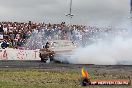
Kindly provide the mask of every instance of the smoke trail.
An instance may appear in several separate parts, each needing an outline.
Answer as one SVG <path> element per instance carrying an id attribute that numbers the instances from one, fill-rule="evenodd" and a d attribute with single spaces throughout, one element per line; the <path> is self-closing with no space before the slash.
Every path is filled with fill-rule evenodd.
<path id="1" fill-rule="evenodd" d="M 105 38 L 102 38 L 102 40 L 98 40 L 95 42 L 83 48 L 78 48 L 73 54 L 69 60 L 68 58 L 69 63 L 76 64 L 89 64 L 106 65 L 120 65 L 118 64 L 125 65 L 132 65 L 132 39 L 131 32 L 128 30 L 120 30 L 116 31 L 110 33 L 112 34 L 108 34 L 107 39 L 105 35 Z M 113 33 L 115 33 L 115 36 L 113 36 Z M 101 34 L 106 34 L 104 33 L 103 33 Z M 116 30 L 115 28 L 114 30 Z"/>
<path id="2" fill-rule="evenodd" d="M 79 48 L 74 54 L 72 59 L 71 57 L 70 63 L 77 64 L 93 64 L 108 65 L 124 64 L 132 64 L 132 48 L 131 43 L 132 45 L 132 41 L 131 37 L 130 39 L 123 39 L 122 37 L 118 37 L 113 40 L 112 40 L 111 44 L 110 42 L 101 41 L 95 44 L 90 45 L 84 48 Z"/>

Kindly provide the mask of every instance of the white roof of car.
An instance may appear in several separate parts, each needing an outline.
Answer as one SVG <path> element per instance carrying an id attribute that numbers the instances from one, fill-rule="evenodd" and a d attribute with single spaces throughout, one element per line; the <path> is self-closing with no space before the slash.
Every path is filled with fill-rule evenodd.
<path id="1" fill-rule="evenodd" d="M 73 41 L 67 40 L 54 40 L 51 42 L 71 42 Z"/>
<path id="2" fill-rule="evenodd" d="M 77 47 L 73 44 L 75 43 L 71 43 L 73 42 L 69 40 L 55 40 L 53 41 L 52 42 L 52 43 L 56 43 L 58 45 L 53 45 L 52 48 L 53 50 L 57 51 L 70 50 L 75 49 Z"/>

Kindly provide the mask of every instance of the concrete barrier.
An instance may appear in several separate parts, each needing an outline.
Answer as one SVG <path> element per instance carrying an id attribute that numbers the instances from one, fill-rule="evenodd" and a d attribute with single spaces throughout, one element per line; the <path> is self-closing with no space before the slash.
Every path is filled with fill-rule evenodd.
<path id="1" fill-rule="evenodd" d="M 8 48 L 10 49 L 0 49 L 0 60 L 40 60 L 39 55 L 39 50 L 22 50 L 16 49 L 12 49 Z"/>

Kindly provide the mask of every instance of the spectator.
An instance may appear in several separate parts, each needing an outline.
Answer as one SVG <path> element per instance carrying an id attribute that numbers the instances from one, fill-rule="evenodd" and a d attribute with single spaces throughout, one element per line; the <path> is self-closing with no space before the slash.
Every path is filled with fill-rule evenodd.
<path id="1" fill-rule="evenodd" d="M 3 26 L 2 24 L 0 27 L 0 33 L 4 33 Z"/>
<path id="2" fill-rule="evenodd" d="M 3 25 L 0 25 L 0 39 L 3 39 L 4 34 Z"/>
<path id="3" fill-rule="evenodd" d="M 10 46 L 9 45 L 6 41 L 3 41 L 1 45 L 2 49 L 4 49 Z"/>
<path id="4" fill-rule="evenodd" d="M 39 44 L 32 44 L 33 42 L 38 43 L 38 42 L 36 41 L 42 38 L 42 40 L 61 39 L 66 39 L 71 40 L 75 42 L 79 42 L 81 44 L 82 44 L 81 42 L 85 43 L 87 43 L 83 45 L 89 44 L 87 42 L 87 41 L 89 42 L 93 41 L 93 39 L 98 37 L 98 33 L 105 32 L 107 33 L 112 32 L 111 27 L 105 28 L 101 28 L 94 26 L 86 26 L 88 27 L 81 25 L 68 25 L 64 22 L 63 22 L 59 24 L 54 24 L 48 23 L 50 24 L 40 23 L 34 23 L 30 21 L 28 22 L 0 22 L 0 39 L 5 39 L 7 42 L 9 39 L 9 45 L 13 47 L 20 47 L 24 45 L 25 45 L 26 42 L 30 40 L 31 36 L 34 37 L 40 37 L 35 39 L 38 39 L 36 40 L 35 41 L 33 37 L 29 45 L 34 45 L 32 46 L 35 47 L 38 45 Z M 1 46 L 6 46 L 6 42 Z M 43 41 L 39 41 L 40 44 L 40 42 L 44 42 Z M 42 36 L 38 36 L 39 35 L 43 35 Z M 36 36 L 34 35 L 38 35 Z"/>

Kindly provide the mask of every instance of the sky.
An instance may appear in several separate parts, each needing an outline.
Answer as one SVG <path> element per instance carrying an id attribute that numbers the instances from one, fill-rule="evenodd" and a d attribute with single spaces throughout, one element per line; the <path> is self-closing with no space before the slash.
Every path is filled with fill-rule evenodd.
<path id="1" fill-rule="evenodd" d="M 59 23 L 63 21 L 64 21 L 67 23 L 69 23 L 69 18 L 65 16 L 65 15 L 69 13 L 69 6 L 70 0 L 0 0 L 0 20 L 3 21 L 23 21 L 25 22 L 30 20 L 36 22 L 55 23 Z M 130 0 L 73 0 L 72 10 L 72 14 L 74 14 L 74 16 L 72 19 L 72 24 L 79 24 L 86 25 L 92 23 L 114 23 L 122 21 L 123 19 L 127 19 L 129 16 L 130 4 Z"/>

